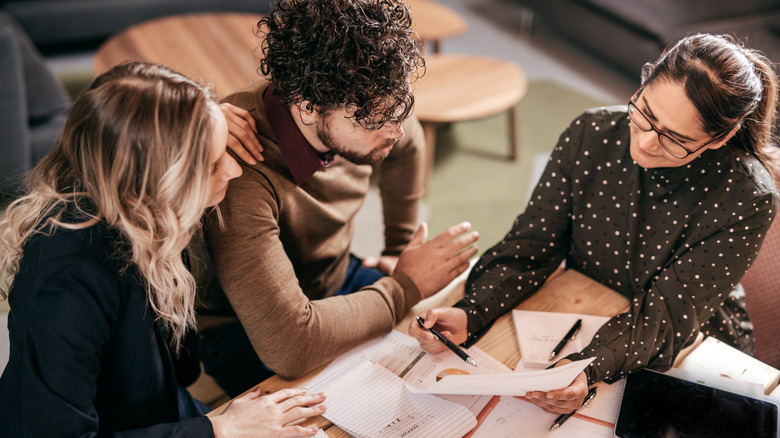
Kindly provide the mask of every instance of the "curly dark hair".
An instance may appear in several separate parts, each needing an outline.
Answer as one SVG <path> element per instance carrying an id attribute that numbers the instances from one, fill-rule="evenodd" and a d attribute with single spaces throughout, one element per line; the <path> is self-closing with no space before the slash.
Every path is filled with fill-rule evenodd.
<path id="1" fill-rule="evenodd" d="M 412 111 L 414 100 L 410 83 L 424 65 L 419 41 L 414 37 L 409 9 L 398 0 L 281 0 L 272 5 L 271 12 L 257 24 L 258 35 L 265 38 L 261 48 L 263 56 L 260 62 L 260 71 L 274 82 L 276 95 L 288 107 L 308 100 L 307 109 L 325 113 L 344 106 L 356 108 L 352 118 L 363 127 L 378 128 L 385 124 L 404 121 Z"/>

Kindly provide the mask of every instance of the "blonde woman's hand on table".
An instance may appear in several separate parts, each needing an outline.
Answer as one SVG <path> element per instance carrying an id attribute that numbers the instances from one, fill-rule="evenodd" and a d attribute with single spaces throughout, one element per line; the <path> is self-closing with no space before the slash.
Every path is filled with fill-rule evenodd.
<path id="1" fill-rule="evenodd" d="M 321 415 L 326 411 L 325 406 L 321 404 L 326 398 L 324 393 L 308 395 L 305 390 L 295 389 L 285 389 L 263 396 L 259 387 L 234 399 L 221 415 L 210 417 L 216 438 L 237 437 L 308 437 L 313 436 L 318 432 L 318 427 L 305 427 L 298 425 L 287 425 L 292 422 Z"/>

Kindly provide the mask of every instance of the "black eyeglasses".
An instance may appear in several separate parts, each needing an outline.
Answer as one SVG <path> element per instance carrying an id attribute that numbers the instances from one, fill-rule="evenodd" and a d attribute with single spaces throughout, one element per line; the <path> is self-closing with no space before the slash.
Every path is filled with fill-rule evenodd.
<path id="1" fill-rule="evenodd" d="M 643 112 L 638 108 L 634 102 L 638 96 L 642 92 L 644 87 L 641 87 L 628 102 L 628 116 L 637 128 L 645 132 L 654 131 L 657 133 L 659 142 L 662 148 L 671 155 L 679 159 L 683 159 L 710 144 L 722 138 L 726 133 L 717 136 L 692 150 L 688 149 L 679 142 L 657 128 Z"/>

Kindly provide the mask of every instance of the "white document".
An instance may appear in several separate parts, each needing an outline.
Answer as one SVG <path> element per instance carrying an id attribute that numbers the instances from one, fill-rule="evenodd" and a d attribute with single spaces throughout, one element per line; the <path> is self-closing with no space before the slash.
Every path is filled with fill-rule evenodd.
<path id="1" fill-rule="evenodd" d="M 613 426 L 616 422 L 619 410 L 621 400 L 626 380 L 624 378 L 614 383 L 609 384 L 604 381 L 596 383 L 597 391 L 597 395 L 584 407 L 577 410 L 578 414 L 605 422 Z"/>
<path id="2" fill-rule="evenodd" d="M 588 345 L 599 328 L 611 318 L 583 314 L 531 311 L 514 309 L 512 315 L 521 356 L 521 361 L 517 366 L 523 368 L 545 368 L 572 353 L 578 352 Z M 554 361 L 549 361 L 549 355 L 578 319 L 582 319 L 582 326 L 574 339 L 569 341 Z"/>
<path id="3" fill-rule="evenodd" d="M 711 387 L 753 398 L 762 399 L 764 396 L 763 384 L 760 382 L 753 382 L 736 380 L 724 375 L 719 375 L 711 370 L 703 371 L 678 368 L 672 368 L 663 373 L 670 376 Z"/>
<path id="4" fill-rule="evenodd" d="M 550 427 L 558 415 L 547 413 L 530 402 L 513 397 L 502 397 L 499 402 L 471 437 L 474 438 L 514 438 L 518 437 L 593 438 L 614 437 L 613 426 L 593 419 L 575 414 L 559 428 L 553 432 L 549 432 Z"/>
<path id="5" fill-rule="evenodd" d="M 356 437 L 377 438 L 450 438 L 463 436 L 477 425 L 476 417 L 465 407 L 430 394 L 414 394 L 409 392 L 402 380 L 380 365 L 366 360 L 360 360 L 353 363 L 349 371 L 339 375 L 333 374 L 314 385 L 309 387 L 312 392 L 324 392 L 328 394 L 327 410 L 324 416 L 348 433 Z"/>
<path id="6" fill-rule="evenodd" d="M 400 377 L 410 386 L 421 388 L 428 387 L 444 376 L 454 374 L 485 373 L 499 374 L 510 373 L 510 369 L 477 347 L 473 346 L 466 350 L 479 366 L 476 368 L 470 365 L 449 350 L 435 355 L 425 352 L 415 338 L 395 330 L 390 333 L 356 347 L 340 356 L 313 379 L 309 385 L 313 385 L 332 374 L 348 373 L 351 365 L 356 359 L 365 359 L 380 364 L 394 374 Z M 444 395 L 440 397 L 467 407 L 477 416 L 490 400 L 491 396 L 469 394 L 467 395 Z"/>
<path id="7" fill-rule="evenodd" d="M 771 392 L 780 382 L 780 371 L 709 335 L 694 350 L 689 353 L 678 367 L 681 370 L 689 371 L 696 374 L 696 379 L 704 379 L 708 374 L 725 377 L 739 382 L 760 383 L 764 394 Z M 745 393 L 738 390 L 725 389 L 729 391 Z M 707 382 L 706 385 L 713 386 Z"/>
<path id="8" fill-rule="evenodd" d="M 588 358 L 545 370 L 537 370 L 504 374 L 447 375 L 432 385 L 422 388 L 409 387 L 411 391 L 438 394 L 472 394 L 521 396 L 530 391 L 547 391 L 565 388 L 571 384 L 579 373 L 583 371 L 588 364 L 596 358 Z"/>

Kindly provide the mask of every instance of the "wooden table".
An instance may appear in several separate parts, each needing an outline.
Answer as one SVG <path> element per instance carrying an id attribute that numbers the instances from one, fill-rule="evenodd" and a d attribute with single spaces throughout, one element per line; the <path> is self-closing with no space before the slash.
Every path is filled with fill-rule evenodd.
<path id="1" fill-rule="evenodd" d="M 530 298 L 517 307 L 517 309 L 580 313 L 604 316 L 611 316 L 627 311 L 629 304 L 625 297 L 574 270 L 557 272 Z M 514 369 L 520 359 L 520 353 L 510 312 L 498 319 L 484 337 L 477 341 L 476 345 L 508 367 Z M 438 294 L 418 303 L 395 328 L 407 334 L 408 326 L 413 317 L 427 309 L 453 304 L 464 296 L 464 274 L 459 279 Z M 268 394 L 284 388 L 302 388 L 326 366 L 325 365 L 301 378 L 291 381 L 274 376 L 261 383 L 260 388 Z M 312 424 L 326 430 L 329 437 L 349 437 L 325 418 L 319 417 L 303 423 Z M 224 404 L 208 415 L 220 414 L 228 404 Z"/>
<path id="2" fill-rule="evenodd" d="M 145 22 L 131 27 L 107 40 L 95 53 L 93 71 L 97 74 L 103 73 L 115 65 L 127 61 L 147 61 L 165 65 L 206 85 L 212 85 L 219 95 L 224 96 L 258 78 L 258 61 L 260 40 L 255 34 L 256 26 L 262 15 L 245 13 L 198 13 L 170 16 Z"/>
<path id="3" fill-rule="evenodd" d="M 431 41 L 433 53 L 439 53 L 441 49 L 441 40 L 445 38 L 456 36 L 465 33 L 468 28 L 467 22 L 457 12 L 443 4 L 428 0 L 404 0 L 412 15 L 412 25 L 418 37 L 423 44 Z"/>
<path id="4" fill-rule="evenodd" d="M 426 58 L 426 73 L 413 84 L 415 91 L 415 113 L 423 125 L 428 149 L 428 172 L 432 170 L 436 140 L 436 123 L 448 123 L 479 119 L 507 111 L 509 129 L 510 159 L 515 160 L 518 155 L 517 105 L 526 93 L 528 84 L 524 71 L 514 63 L 495 58 L 467 55 L 439 55 Z"/>
<path id="5" fill-rule="evenodd" d="M 247 13 L 220 13 L 216 12 L 175 15 L 152 20 L 135 25 L 113 36 L 98 48 L 94 58 L 93 70 L 96 75 L 106 71 L 115 65 L 127 61 L 147 61 L 165 65 L 206 85 L 212 85 L 219 95 L 224 96 L 249 83 L 258 77 L 259 60 L 262 55 L 259 49 L 261 40 L 256 34 L 256 25 L 263 15 Z M 424 43 L 430 41 L 434 46 L 434 51 L 438 51 L 441 39 L 463 33 L 467 28 L 466 22 L 453 10 L 441 4 L 425 0 L 407 0 L 417 35 Z"/>

